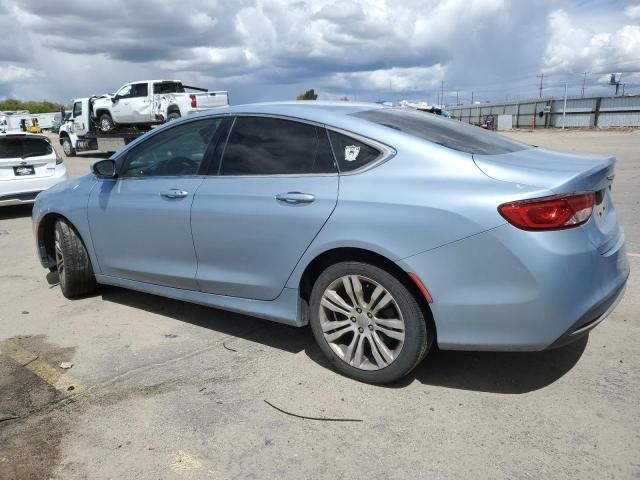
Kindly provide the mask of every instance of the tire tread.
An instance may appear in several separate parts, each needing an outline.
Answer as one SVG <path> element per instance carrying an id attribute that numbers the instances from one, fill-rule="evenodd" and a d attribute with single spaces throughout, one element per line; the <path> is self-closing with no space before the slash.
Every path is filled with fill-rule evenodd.
<path id="1" fill-rule="evenodd" d="M 89 293 L 95 290 L 97 285 L 91 263 L 85 247 L 81 239 L 74 229 L 65 220 L 58 220 L 55 228 L 59 229 L 60 235 L 62 253 L 64 261 L 65 278 L 64 287 L 61 285 L 62 291 L 65 297 L 70 298 L 78 297 Z"/>

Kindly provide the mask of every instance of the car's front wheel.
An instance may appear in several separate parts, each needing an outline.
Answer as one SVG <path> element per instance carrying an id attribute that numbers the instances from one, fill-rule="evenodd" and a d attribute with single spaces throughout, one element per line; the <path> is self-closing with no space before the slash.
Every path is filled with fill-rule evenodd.
<path id="1" fill-rule="evenodd" d="M 115 128 L 115 124 L 110 114 L 106 113 L 104 113 L 100 115 L 98 123 L 99 123 L 100 130 L 103 132 L 112 132 Z"/>
<path id="2" fill-rule="evenodd" d="M 70 139 L 65 137 L 62 141 L 62 147 L 64 152 L 67 157 L 72 157 L 76 155 L 76 150 L 73 146 Z"/>
<path id="3" fill-rule="evenodd" d="M 54 242 L 56 265 L 61 289 L 64 296 L 68 298 L 76 297 L 90 293 L 96 289 L 96 281 L 90 260 L 84 244 L 74 229 L 65 220 L 58 220 L 55 225 Z"/>
<path id="4" fill-rule="evenodd" d="M 339 372 L 358 380 L 371 383 L 389 383 L 401 379 L 417 366 L 426 354 L 431 344 L 433 335 L 420 306 L 410 290 L 392 274 L 376 266 L 359 262 L 342 262 L 329 267 L 317 278 L 310 297 L 310 321 L 314 336 L 321 350 Z"/>

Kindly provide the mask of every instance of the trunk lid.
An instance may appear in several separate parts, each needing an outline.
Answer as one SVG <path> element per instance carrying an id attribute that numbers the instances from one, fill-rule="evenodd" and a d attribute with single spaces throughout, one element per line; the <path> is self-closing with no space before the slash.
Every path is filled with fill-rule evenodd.
<path id="1" fill-rule="evenodd" d="M 592 217 L 582 228 L 600 253 L 604 255 L 618 247 L 622 242 L 622 233 L 612 200 L 611 191 L 614 178 L 615 158 L 611 156 L 602 156 L 557 152 L 541 148 L 532 148 L 515 152 L 496 155 L 473 155 L 474 161 L 480 170 L 488 176 L 497 180 L 545 188 L 556 194 L 590 191 L 596 193 L 596 201 Z"/>

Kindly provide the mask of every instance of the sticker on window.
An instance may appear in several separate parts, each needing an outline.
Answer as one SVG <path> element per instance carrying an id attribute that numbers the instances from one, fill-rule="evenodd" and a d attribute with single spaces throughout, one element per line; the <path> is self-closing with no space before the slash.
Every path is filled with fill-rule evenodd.
<path id="1" fill-rule="evenodd" d="M 352 162 L 356 160 L 360 152 L 360 146 L 352 145 L 349 145 L 345 146 L 345 157 L 344 157 L 346 161 Z"/>

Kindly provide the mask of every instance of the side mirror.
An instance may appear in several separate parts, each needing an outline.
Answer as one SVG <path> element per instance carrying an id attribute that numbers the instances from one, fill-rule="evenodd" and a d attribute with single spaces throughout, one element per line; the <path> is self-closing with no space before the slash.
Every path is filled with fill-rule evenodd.
<path id="1" fill-rule="evenodd" d="M 118 95 L 114 95 L 111 99 L 112 103 L 116 103 L 119 99 L 119 96 Z"/>
<path id="2" fill-rule="evenodd" d="M 106 159 L 95 163 L 92 166 L 92 170 L 95 175 L 99 178 L 117 178 L 116 165 L 114 160 L 110 159 Z"/>

